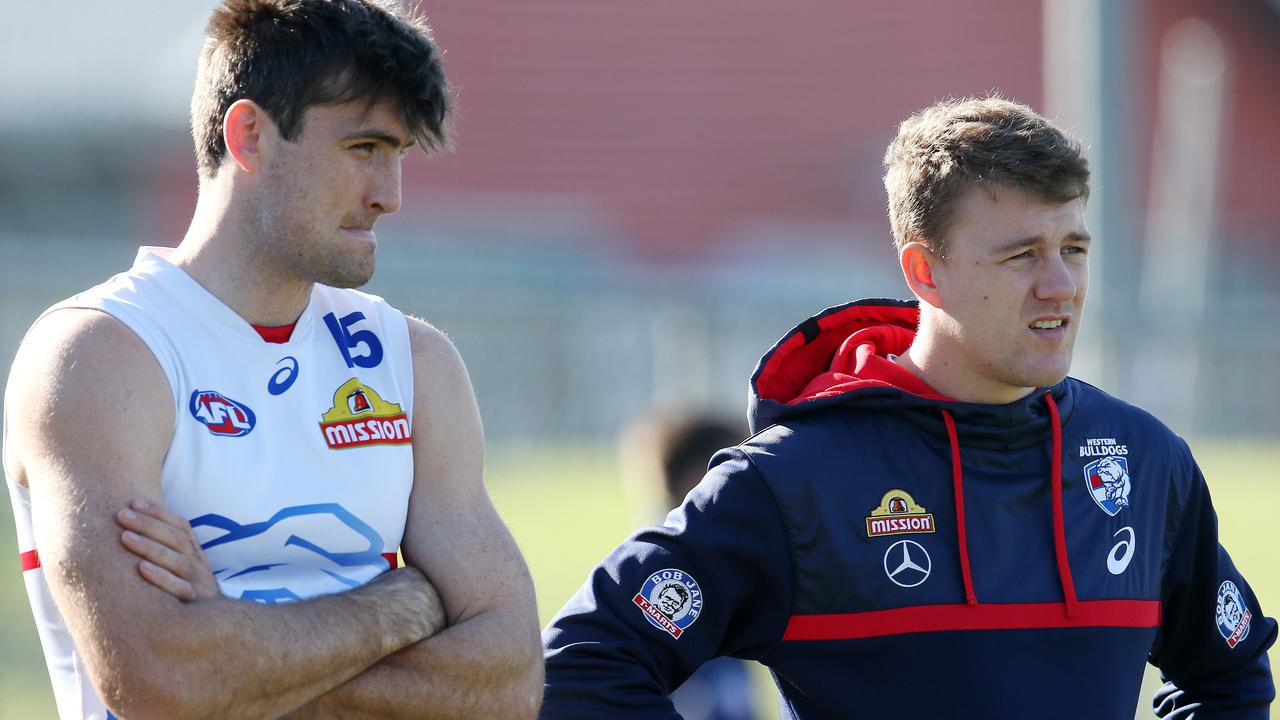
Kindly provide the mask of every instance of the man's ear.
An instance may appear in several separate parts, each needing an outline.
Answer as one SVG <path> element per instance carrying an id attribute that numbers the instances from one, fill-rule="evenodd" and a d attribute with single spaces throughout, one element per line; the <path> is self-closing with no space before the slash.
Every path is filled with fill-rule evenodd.
<path id="1" fill-rule="evenodd" d="M 254 174 L 260 170 L 265 147 L 264 136 L 274 130 L 271 121 L 264 110 L 251 100 L 241 99 L 232 104 L 224 114 L 223 134 L 228 156 L 240 169 L 249 174 Z"/>
<path id="2" fill-rule="evenodd" d="M 899 253 L 900 266 L 907 284 L 915 295 L 923 302 L 936 307 L 941 307 L 941 301 L 936 273 L 937 265 L 941 262 L 927 245 L 919 241 L 912 241 L 904 245 Z"/>

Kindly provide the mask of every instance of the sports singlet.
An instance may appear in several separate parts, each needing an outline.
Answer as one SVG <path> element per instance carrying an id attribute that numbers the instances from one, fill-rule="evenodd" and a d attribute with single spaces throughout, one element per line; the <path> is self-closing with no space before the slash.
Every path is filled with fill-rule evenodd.
<path id="1" fill-rule="evenodd" d="M 412 362 L 405 316 L 374 295 L 317 285 L 288 342 L 267 344 L 245 320 L 160 255 L 167 250 L 142 247 L 131 270 L 49 308 L 92 308 L 108 313 L 129 327 L 149 348 L 166 374 L 174 406 L 173 437 L 161 469 L 162 494 L 169 508 L 190 521 L 213 567 L 223 595 L 263 603 L 287 602 L 358 588 L 392 566 L 403 534 L 412 480 Z M 47 661 L 61 718 L 110 718 L 93 688 L 80 657 L 47 588 L 34 543 L 29 491 L 10 482 L 25 582 Z"/>

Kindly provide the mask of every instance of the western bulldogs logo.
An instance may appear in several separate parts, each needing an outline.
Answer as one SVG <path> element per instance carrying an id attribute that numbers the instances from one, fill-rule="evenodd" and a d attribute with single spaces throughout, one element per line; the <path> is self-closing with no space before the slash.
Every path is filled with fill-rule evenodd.
<path id="1" fill-rule="evenodd" d="M 1251 620 L 1251 615 L 1237 587 L 1230 581 L 1225 581 L 1220 585 L 1217 595 L 1217 603 L 1215 618 L 1218 629 L 1229 647 L 1233 649 L 1236 645 L 1247 637 Z"/>
<path id="2" fill-rule="evenodd" d="M 691 576 L 679 569 L 670 568 L 656 572 L 649 576 L 639 592 L 634 596 L 633 601 L 642 611 L 650 624 L 668 633 L 674 638 L 679 639 L 686 629 L 694 623 L 701 612 L 703 600 L 700 588 Z"/>
<path id="3" fill-rule="evenodd" d="M 256 425 L 256 416 L 249 407 L 212 390 L 204 391 L 197 389 L 192 393 L 189 403 L 189 409 L 193 417 L 205 425 L 213 435 L 235 437 L 247 435 Z"/>
<path id="4" fill-rule="evenodd" d="M 1084 473 L 1091 495 L 1100 508 L 1112 516 L 1117 515 L 1121 510 L 1130 505 L 1129 496 L 1131 492 L 1131 485 L 1127 457 L 1107 456 L 1088 464 L 1084 468 Z"/>

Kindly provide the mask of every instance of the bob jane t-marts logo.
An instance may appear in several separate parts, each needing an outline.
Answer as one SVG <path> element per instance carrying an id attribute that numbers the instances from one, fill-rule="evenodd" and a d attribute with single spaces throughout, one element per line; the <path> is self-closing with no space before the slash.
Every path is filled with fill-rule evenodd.
<path id="1" fill-rule="evenodd" d="M 1251 613 L 1248 608 L 1236 585 L 1228 580 L 1222 582 L 1217 593 L 1217 605 L 1215 615 L 1216 623 L 1220 633 L 1229 647 L 1233 649 L 1248 636 L 1251 619 Z"/>
<path id="2" fill-rule="evenodd" d="M 879 505 L 871 510 L 866 520 L 867 534 L 869 538 L 893 535 L 935 532 L 934 516 L 923 507 L 917 504 L 909 493 L 900 489 L 891 489 L 883 495 Z"/>
<path id="3" fill-rule="evenodd" d="M 674 638 L 679 639 L 688 627 L 693 624 L 701 613 L 703 601 L 700 585 L 687 573 L 677 568 L 667 568 L 651 574 L 646 580 L 640 591 L 633 596 L 633 603 L 643 611 L 646 620 L 655 627 L 666 632 Z"/>
<path id="4" fill-rule="evenodd" d="M 351 378 L 336 390 L 332 407 L 322 417 L 320 427 L 329 448 L 338 449 L 383 444 L 409 444 L 412 439 L 409 420 L 399 405 L 384 401 L 377 392 L 356 378 Z"/>

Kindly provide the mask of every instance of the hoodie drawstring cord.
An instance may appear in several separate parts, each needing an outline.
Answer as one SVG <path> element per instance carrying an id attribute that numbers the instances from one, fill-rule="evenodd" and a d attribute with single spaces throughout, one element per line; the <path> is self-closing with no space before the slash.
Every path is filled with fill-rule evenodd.
<path id="1" fill-rule="evenodd" d="M 950 413 L 943 408 L 942 413 L 950 442 L 958 544 L 961 570 L 965 592 L 966 604 L 973 606 L 978 604 L 972 581 L 967 541 L 960 449 L 955 422 Z"/>
<path id="2" fill-rule="evenodd" d="M 1051 483 L 1054 544 L 1058 571 L 1064 597 L 1065 612 L 1068 618 L 1077 618 L 1080 613 L 1067 553 L 1064 524 L 1062 476 L 1062 442 L 1060 414 L 1051 393 L 1047 391 L 1044 396 L 1051 418 L 1052 432 L 1052 458 Z M 966 604 L 972 606 L 979 604 L 973 586 L 968 550 L 960 449 L 955 422 L 949 411 L 942 409 L 941 413 L 945 423 L 950 444 L 959 554 Z"/>
<path id="3" fill-rule="evenodd" d="M 1055 551 L 1060 579 L 1064 596 L 1067 618 L 1074 618 L 1080 615 L 1079 605 L 1070 568 L 1066 544 L 1064 524 L 1062 474 L 1062 447 L 1061 424 L 1059 412 L 1051 393 L 1046 391 L 1044 396 L 1050 415 L 1053 434 L 1052 473 L 1053 524 Z"/>

